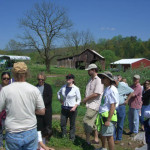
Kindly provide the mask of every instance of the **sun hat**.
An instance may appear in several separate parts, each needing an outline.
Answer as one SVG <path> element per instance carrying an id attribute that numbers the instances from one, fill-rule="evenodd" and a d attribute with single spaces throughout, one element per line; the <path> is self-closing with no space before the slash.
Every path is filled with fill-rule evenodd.
<path id="1" fill-rule="evenodd" d="M 138 79 L 139 81 L 140 77 L 140 76 L 136 74 L 135 76 L 134 74 L 134 78 Z"/>
<path id="2" fill-rule="evenodd" d="M 93 64 L 91 64 L 84 70 L 89 70 L 98 68 L 97 65 Z"/>
<path id="3" fill-rule="evenodd" d="M 114 81 L 113 76 L 111 72 L 107 71 L 106 72 L 98 74 L 98 77 L 102 78 L 102 76 L 104 76 L 110 79 L 110 80 L 115 82 L 115 79 Z"/>
<path id="4" fill-rule="evenodd" d="M 14 63 L 12 71 L 15 73 L 26 73 L 28 69 L 26 64 L 23 62 L 16 62 L 18 63 Z"/>
<path id="5" fill-rule="evenodd" d="M 68 74 L 66 77 L 66 79 L 74 79 L 76 77 L 72 74 Z"/>

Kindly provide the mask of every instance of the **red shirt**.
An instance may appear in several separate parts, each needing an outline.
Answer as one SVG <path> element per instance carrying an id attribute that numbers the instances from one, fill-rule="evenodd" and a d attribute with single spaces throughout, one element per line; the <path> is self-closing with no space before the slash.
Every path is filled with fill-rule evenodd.
<path id="1" fill-rule="evenodd" d="M 129 100 L 129 104 L 130 108 L 141 109 L 142 105 L 142 89 L 140 84 L 139 83 L 136 85 L 132 85 L 131 87 L 134 91 L 135 96 L 133 97 Z"/>

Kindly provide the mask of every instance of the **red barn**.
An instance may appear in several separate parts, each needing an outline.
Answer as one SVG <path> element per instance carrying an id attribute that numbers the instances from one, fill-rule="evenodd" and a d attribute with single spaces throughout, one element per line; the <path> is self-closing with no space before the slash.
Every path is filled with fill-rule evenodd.
<path id="1" fill-rule="evenodd" d="M 112 63 L 111 64 L 111 68 L 116 68 L 121 69 L 121 67 L 124 71 L 130 68 L 132 69 L 136 69 L 142 66 L 142 67 L 146 67 L 150 66 L 150 60 L 143 58 L 134 58 L 132 59 L 123 59 L 116 61 Z"/>

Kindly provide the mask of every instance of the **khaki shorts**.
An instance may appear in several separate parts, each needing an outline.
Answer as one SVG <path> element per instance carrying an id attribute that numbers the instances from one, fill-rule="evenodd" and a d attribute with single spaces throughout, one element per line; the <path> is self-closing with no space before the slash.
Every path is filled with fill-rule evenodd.
<path id="1" fill-rule="evenodd" d="M 113 136 L 114 130 L 114 125 L 111 121 L 109 126 L 102 125 L 101 130 L 100 132 L 102 136 Z"/>
<path id="2" fill-rule="evenodd" d="M 97 115 L 98 112 L 95 110 L 88 108 L 87 109 L 87 110 L 83 119 L 85 133 L 90 133 L 94 130 L 97 130 L 97 128 L 95 124 L 95 122 Z"/>

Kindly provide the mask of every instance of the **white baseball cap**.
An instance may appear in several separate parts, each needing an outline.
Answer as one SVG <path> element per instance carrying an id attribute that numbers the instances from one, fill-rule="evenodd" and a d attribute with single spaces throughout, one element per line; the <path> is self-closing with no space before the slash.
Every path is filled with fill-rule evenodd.
<path id="1" fill-rule="evenodd" d="M 89 70 L 98 68 L 97 65 L 93 64 L 91 64 L 88 66 L 89 67 L 84 70 Z"/>

